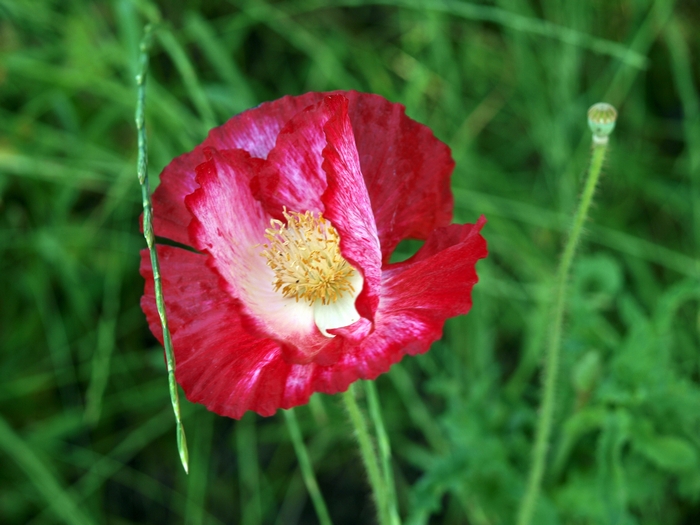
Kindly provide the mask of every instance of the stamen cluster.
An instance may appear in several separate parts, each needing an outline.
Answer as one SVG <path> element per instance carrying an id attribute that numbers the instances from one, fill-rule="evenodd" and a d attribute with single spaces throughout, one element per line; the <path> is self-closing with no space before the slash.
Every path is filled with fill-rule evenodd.
<path id="1" fill-rule="evenodd" d="M 345 293 L 351 293 L 355 291 L 349 279 L 354 275 L 355 270 L 340 254 L 338 231 L 322 215 L 309 211 L 302 214 L 297 212 L 289 212 L 285 209 L 283 213 L 287 223 L 275 219 L 271 219 L 271 227 L 266 229 L 265 236 L 270 242 L 263 245 L 264 249 L 262 253 L 267 259 L 267 264 L 275 273 L 273 284 L 275 291 L 281 290 L 284 297 L 294 297 L 298 303 L 300 299 L 308 301 L 310 305 L 319 300 L 325 305 L 333 303 Z"/>

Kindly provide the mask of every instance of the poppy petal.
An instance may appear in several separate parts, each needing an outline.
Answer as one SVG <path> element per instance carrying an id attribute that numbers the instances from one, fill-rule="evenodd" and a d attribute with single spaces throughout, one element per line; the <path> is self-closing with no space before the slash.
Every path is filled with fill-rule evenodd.
<path id="1" fill-rule="evenodd" d="M 270 214 L 279 220 L 283 220 L 282 213 L 283 208 L 302 213 L 309 211 L 323 213 L 324 209 L 321 197 L 326 188 L 326 175 L 322 167 L 322 152 L 327 142 L 323 127 L 337 108 L 330 107 L 323 101 L 308 107 L 292 118 L 279 133 L 275 147 L 269 152 L 267 161 L 253 181 L 253 192 L 263 203 Z"/>
<path id="2" fill-rule="evenodd" d="M 391 255 L 399 242 L 405 238 L 426 239 L 434 228 L 448 225 L 452 220 L 453 202 L 450 186 L 450 179 L 454 166 L 449 147 L 435 137 L 430 129 L 406 116 L 404 105 L 389 102 L 381 96 L 351 91 L 343 94 L 349 101 L 349 112 L 362 171 L 376 221 L 384 262 L 388 263 Z"/>
<path id="3" fill-rule="evenodd" d="M 278 135 L 284 126 L 296 115 L 309 106 L 314 104 L 323 98 L 324 93 L 311 92 L 298 96 L 286 96 L 274 101 L 264 103 L 240 114 L 229 120 L 224 124 L 211 130 L 203 145 L 213 147 L 217 149 L 242 149 L 250 153 L 252 157 L 265 159 L 276 144 Z"/>
<path id="4" fill-rule="evenodd" d="M 196 181 L 200 186 L 185 198 L 185 203 L 193 218 L 189 226 L 191 244 L 196 248 L 211 255 L 214 267 L 226 282 L 232 295 L 251 305 L 256 303 L 261 282 L 268 284 L 274 281 L 273 271 L 266 266 L 265 260 L 260 254 L 265 239 L 264 235 L 270 219 L 258 201 L 253 198 L 249 188 L 250 180 L 263 160 L 251 158 L 244 150 L 233 150 L 225 151 L 209 150 L 210 159 L 198 166 Z M 269 285 L 270 290 L 265 295 L 274 293 Z"/>
<path id="5" fill-rule="evenodd" d="M 426 352 L 434 341 L 440 339 L 445 320 L 456 315 L 467 313 L 471 307 L 471 290 L 478 280 L 475 269 L 476 262 L 487 255 L 486 242 L 479 232 L 485 221 L 483 217 L 474 225 L 452 225 L 443 229 L 438 229 L 429 237 L 421 251 L 411 260 L 395 265 L 386 270 L 383 277 L 382 300 L 375 316 L 374 331 L 359 342 L 352 352 L 346 352 L 338 362 L 331 367 L 319 368 L 313 389 L 330 394 L 346 390 L 350 383 L 358 379 L 374 379 L 379 375 L 386 372 L 406 354 L 413 355 Z"/>
<path id="6" fill-rule="evenodd" d="M 487 256 L 486 242 L 479 232 L 487 220 L 482 216 L 476 224 L 452 225 L 435 230 L 415 256 L 405 262 L 389 266 L 385 271 L 382 310 L 393 314 L 405 310 L 421 311 L 430 317 L 441 322 L 450 317 L 467 313 L 471 307 L 471 291 L 478 278 L 475 267 L 477 261 Z"/>
<path id="7" fill-rule="evenodd" d="M 163 287 L 176 362 L 176 378 L 190 401 L 204 404 L 208 409 L 227 416 L 240 418 L 246 410 L 253 410 L 264 415 L 272 415 L 279 406 L 284 386 L 283 379 L 290 366 L 283 362 L 279 346 L 272 339 L 255 337 L 245 329 L 240 310 L 240 304 L 221 289 L 219 276 L 204 265 L 206 256 L 175 247 L 157 246 Z M 144 249 L 141 253 L 141 272 L 146 282 L 144 295 L 141 302 L 152 332 L 162 344 L 162 331 L 156 307 L 153 276 L 148 251 Z"/>
<path id="8" fill-rule="evenodd" d="M 328 187 L 322 198 L 325 205 L 325 214 L 339 233 L 341 253 L 350 264 L 362 272 L 364 279 L 363 288 L 356 301 L 356 308 L 363 317 L 372 320 L 378 303 L 381 284 L 381 252 L 370 201 L 364 184 L 353 132 L 347 111 L 348 105 L 347 99 L 341 95 L 333 95 L 326 99 L 328 105 L 337 109 L 324 127 L 328 143 L 323 152 L 323 167 L 326 172 Z"/>
<path id="9" fill-rule="evenodd" d="M 187 231 L 191 216 L 184 204 L 184 198 L 197 188 L 196 177 L 196 167 L 207 159 L 203 153 L 206 148 L 214 148 L 219 150 L 242 149 L 249 152 L 251 156 L 264 159 L 275 145 L 279 132 L 291 118 L 305 108 L 322 99 L 323 93 L 311 93 L 295 97 L 287 96 L 271 102 L 264 103 L 257 107 L 244 112 L 234 117 L 221 126 L 212 129 L 205 141 L 192 151 L 179 156 L 169 163 L 160 174 L 160 183 L 152 196 L 154 215 L 153 223 L 155 235 L 189 246 Z"/>
<path id="10" fill-rule="evenodd" d="M 201 144 L 193 151 L 175 158 L 166 166 L 160 175 L 160 183 L 152 195 L 153 217 L 153 228 L 156 236 L 168 239 L 187 246 L 191 245 L 188 232 L 188 227 L 192 217 L 186 208 L 184 202 L 185 197 L 193 192 L 198 186 L 195 180 L 197 166 L 206 160 Z"/>
<path id="11" fill-rule="evenodd" d="M 266 242 L 265 231 L 270 225 L 270 219 L 259 201 L 254 198 L 248 184 L 265 161 L 251 157 L 243 150 L 216 151 L 210 150 L 211 159 L 197 167 L 197 182 L 201 186 L 184 200 L 193 217 L 190 226 L 190 234 L 194 247 L 210 255 L 206 263 L 219 274 L 231 296 L 240 300 L 252 323 L 258 331 L 266 333 L 280 343 L 288 359 L 293 362 L 310 362 L 331 342 L 316 328 L 313 305 L 283 295 L 273 287 L 275 276 L 262 253 Z M 320 360 L 326 361 L 330 356 L 319 356 Z"/>

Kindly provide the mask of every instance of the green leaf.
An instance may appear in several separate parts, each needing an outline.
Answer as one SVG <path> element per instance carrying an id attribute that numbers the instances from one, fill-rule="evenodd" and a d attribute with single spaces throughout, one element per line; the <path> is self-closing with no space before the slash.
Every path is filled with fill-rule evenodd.
<path id="1" fill-rule="evenodd" d="M 635 440 L 634 444 L 637 451 L 658 467 L 671 472 L 678 473 L 689 471 L 697 468 L 698 464 L 698 455 L 696 449 L 685 439 L 675 436 L 664 436 L 650 435 Z"/>

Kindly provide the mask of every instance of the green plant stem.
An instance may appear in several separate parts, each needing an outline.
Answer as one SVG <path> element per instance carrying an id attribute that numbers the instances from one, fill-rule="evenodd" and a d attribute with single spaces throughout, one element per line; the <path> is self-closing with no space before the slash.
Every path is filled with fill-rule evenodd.
<path id="1" fill-rule="evenodd" d="M 294 409 L 282 410 L 289 431 L 302 474 L 304 482 L 313 504 L 318 518 L 321 525 L 332 525 L 332 523 L 326 505 L 319 488 L 308 453 L 301 434 Z"/>
<path id="2" fill-rule="evenodd" d="M 149 51 L 151 46 L 153 33 L 152 27 L 149 23 L 145 28 L 144 36 L 140 45 L 140 61 L 138 73 L 136 77 L 137 87 L 137 103 L 135 119 L 138 137 L 138 160 L 137 169 L 138 177 L 141 188 L 143 211 L 143 230 L 150 256 L 155 288 L 156 303 L 162 327 L 167 366 L 170 397 L 176 421 L 176 430 L 178 450 L 183 467 L 187 474 L 189 461 L 186 439 L 181 417 L 177 384 L 175 378 L 175 361 L 171 337 L 168 325 L 159 266 L 155 243 L 155 237 L 152 224 L 152 207 L 149 189 L 147 155 L 147 140 L 145 126 L 146 81 L 149 59 Z"/>
<path id="3" fill-rule="evenodd" d="M 374 381 L 363 381 L 368 399 L 369 413 L 374 425 L 377 436 L 377 440 L 384 484 L 386 488 L 388 511 L 391 525 L 400 525 L 400 519 L 398 514 L 395 488 L 395 484 L 391 462 L 391 449 L 389 439 L 384 424 L 375 383 Z"/>
<path id="4" fill-rule="evenodd" d="M 376 453 L 373 446 L 368 428 L 367 422 L 358 405 L 356 398 L 355 384 L 351 384 L 349 388 L 342 396 L 352 424 L 354 428 L 356 437 L 358 442 L 362 459 L 369 478 L 370 485 L 373 493 L 378 510 L 378 516 L 380 525 L 391 525 L 387 490 L 380 472 L 379 464 Z"/>
<path id="5" fill-rule="evenodd" d="M 263 521 L 263 510 L 261 502 L 261 479 L 256 433 L 256 426 L 254 417 L 245 417 L 237 422 L 235 432 L 238 461 L 239 489 L 239 496 L 241 512 L 240 525 L 260 525 Z"/>
<path id="6" fill-rule="evenodd" d="M 518 515 L 517 525 L 527 525 L 531 523 L 541 486 L 550 439 L 554 412 L 563 320 L 565 312 L 568 278 L 597 183 L 599 179 L 607 147 L 607 141 L 603 143 L 594 143 L 591 161 L 581 199 L 576 213 L 571 231 L 564 249 L 556 277 L 555 291 L 554 314 L 547 349 L 544 373 L 544 389 L 539 412 L 532 458 L 525 495 L 521 502 Z"/>

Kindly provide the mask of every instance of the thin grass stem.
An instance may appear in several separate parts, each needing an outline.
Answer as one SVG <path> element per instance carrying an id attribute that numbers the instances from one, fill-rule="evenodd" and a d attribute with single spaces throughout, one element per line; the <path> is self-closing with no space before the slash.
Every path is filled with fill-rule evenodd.
<path id="1" fill-rule="evenodd" d="M 149 23 L 145 28 L 144 35 L 140 45 L 139 69 L 136 77 L 137 87 L 137 104 L 135 118 L 138 137 L 138 160 L 137 169 L 138 177 L 141 188 L 143 211 L 143 230 L 150 256 L 155 288 L 156 303 L 162 327 L 168 375 L 169 390 L 176 423 L 177 444 L 181 462 L 186 473 L 188 472 L 189 459 L 185 433 L 181 418 L 178 390 L 175 378 L 175 361 L 171 337 L 168 325 L 157 253 L 155 246 L 155 237 L 152 224 L 152 207 L 149 189 L 147 160 L 148 156 L 147 141 L 145 126 L 146 81 L 149 59 L 149 53 L 153 36 L 153 28 Z"/>
<path id="2" fill-rule="evenodd" d="M 288 428 L 299 464 L 304 482 L 311 499 L 319 521 L 320 525 L 333 525 L 322 495 L 320 491 L 306 447 L 299 427 L 294 409 L 282 410 Z"/>
<path id="3" fill-rule="evenodd" d="M 387 494 L 387 502 L 390 521 L 391 525 L 400 525 L 401 522 L 398 513 L 395 486 L 391 458 L 391 451 L 390 442 L 384 424 L 377 391 L 376 386 L 374 381 L 363 381 L 368 399 L 369 413 L 374 425 L 376 433 L 383 479 Z"/>
<path id="4" fill-rule="evenodd" d="M 346 392 L 342 394 L 344 402 L 354 429 L 356 438 L 359 446 L 362 459 L 369 478 L 370 485 L 374 496 L 378 511 L 378 517 L 380 525 L 391 525 L 387 490 L 381 472 L 378 459 L 371 438 L 368 428 L 367 422 L 357 402 L 355 385 L 353 383 Z"/>
<path id="5" fill-rule="evenodd" d="M 235 432 L 238 461 L 239 489 L 239 494 L 241 514 L 240 525 L 261 525 L 263 521 L 263 507 L 261 503 L 261 476 L 257 443 L 255 417 L 244 417 L 237 423 Z"/>
<path id="6" fill-rule="evenodd" d="M 547 348 L 543 375 L 544 379 L 543 394 L 540 406 L 532 455 L 532 460 L 525 493 L 520 505 L 517 521 L 517 525 L 529 525 L 532 520 L 541 488 L 552 429 L 558 376 L 563 322 L 566 309 L 566 302 L 569 276 L 576 252 L 602 169 L 608 142 L 607 136 L 600 138 L 594 131 L 592 152 L 592 156 L 582 195 L 574 217 L 573 225 L 566 243 L 558 269 L 555 284 L 554 310 Z"/>

